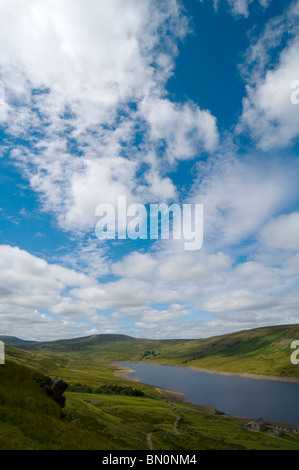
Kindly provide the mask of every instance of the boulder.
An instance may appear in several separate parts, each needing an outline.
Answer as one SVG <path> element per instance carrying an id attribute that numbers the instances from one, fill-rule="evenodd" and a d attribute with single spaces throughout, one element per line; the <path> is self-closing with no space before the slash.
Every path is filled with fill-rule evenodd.
<path id="1" fill-rule="evenodd" d="M 69 385 L 61 379 L 57 377 L 53 379 L 48 379 L 44 384 L 43 382 L 42 387 L 46 392 L 49 396 L 50 396 L 63 408 L 65 405 L 65 398 L 63 394 Z"/>

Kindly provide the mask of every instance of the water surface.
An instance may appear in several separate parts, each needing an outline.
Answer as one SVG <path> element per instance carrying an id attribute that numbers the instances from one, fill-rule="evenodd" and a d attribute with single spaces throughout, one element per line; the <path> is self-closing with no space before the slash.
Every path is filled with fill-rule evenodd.
<path id="1" fill-rule="evenodd" d="M 142 383 L 174 390 L 183 394 L 190 403 L 213 406 L 230 415 L 256 419 L 262 417 L 266 419 L 299 425 L 299 383 L 268 380 L 226 375 L 215 374 L 193 370 L 181 367 L 126 362 L 117 364 L 122 367 L 126 367 L 135 370 L 127 376 L 138 378 Z"/>

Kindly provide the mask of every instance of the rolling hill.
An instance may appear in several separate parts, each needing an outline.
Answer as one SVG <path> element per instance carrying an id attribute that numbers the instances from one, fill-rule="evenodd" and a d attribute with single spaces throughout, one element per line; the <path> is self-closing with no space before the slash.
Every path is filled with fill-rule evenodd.
<path id="1" fill-rule="evenodd" d="M 202 339 L 190 339 L 157 340 L 133 338 L 125 335 L 95 335 L 86 337 L 46 342 L 33 342 L 0 336 L 0 341 L 30 352 L 40 353 L 44 355 L 53 354 L 63 357 L 109 361 L 145 361 L 162 364 L 179 365 L 186 367 L 194 367 L 234 373 L 257 374 L 281 377 L 292 377 L 299 378 L 299 367 L 291 363 L 290 358 L 292 351 L 290 347 L 292 341 L 299 339 L 299 324 L 265 327 Z"/>

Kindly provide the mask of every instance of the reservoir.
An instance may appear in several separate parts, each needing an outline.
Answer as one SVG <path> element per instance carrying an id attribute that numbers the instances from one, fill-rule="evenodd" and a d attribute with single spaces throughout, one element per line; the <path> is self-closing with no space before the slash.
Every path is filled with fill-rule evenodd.
<path id="1" fill-rule="evenodd" d="M 118 364 L 118 366 L 132 369 L 134 372 L 127 373 L 129 378 L 138 378 L 140 382 L 154 386 L 167 388 L 183 394 L 189 403 L 200 405 L 208 405 L 217 408 L 226 414 L 234 416 L 256 419 L 262 417 L 269 420 L 299 425 L 299 383 L 249 378 L 238 376 L 223 375 L 198 371 L 180 367 L 128 362 Z"/>

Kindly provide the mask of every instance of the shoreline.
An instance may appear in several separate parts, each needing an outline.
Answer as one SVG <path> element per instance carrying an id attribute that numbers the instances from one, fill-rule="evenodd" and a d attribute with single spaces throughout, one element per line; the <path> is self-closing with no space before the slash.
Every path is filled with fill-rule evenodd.
<path id="1" fill-rule="evenodd" d="M 272 376 L 259 374 L 245 373 L 232 372 L 215 370 L 211 369 L 206 369 L 194 366 L 188 366 L 184 368 L 186 368 L 192 370 L 214 374 L 223 375 L 234 376 L 254 379 L 261 380 L 280 381 L 287 382 L 299 383 L 299 378 L 293 377 Z M 175 365 L 175 367 L 182 367 L 179 365 Z"/>
<path id="2" fill-rule="evenodd" d="M 164 366 L 181 368 L 186 369 L 218 375 L 223 375 L 241 377 L 254 379 L 261 380 L 266 380 L 284 382 L 299 383 L 299 378 L 293 377 L 289 377 L 275 376 L 258 374 L 235 372 L 224 371 L 212 369 L 208 369 L 195 366 L 184 366 L 180 364 L 176 364 L 158 363 L 138 361 L 134 361 L 135 363 L 142 364 L 147 364 Z M 119 377 L 133 381 L 139 381 L 140 379 L 132 377 L 128 377 L 127 374 L 135 371 L 127 367 L 123 367 L 120 371 L 114 371 L 120 373 Z M 119 368 L 120 366 L 115 362 L 111 363 Z M 125 372 L 124 374 L 121 374 L 121 370 Z"/>
<path id="3" fill-rule="evenodd" d="M 161 393 L 161 395 L 165 398 L 167 398 L 177 402 L 188 402 L 188 400 L 185 396 L 185 395 L 181 393 L 171 389 L 163 388 L 165 387 L 156 386 L 142 382 L 142 384 L 146 386 L 154 389 Z M 139 383 L 140 382 L 140 378 L 134 377 L 130 377 L 126 374 L 133 372 L 135 372 L 134 370 L 128 367 L 122 367 L 121 369 L 114 371 L 114 375 L 119 378 L 127 380 L 131 382 Z M 118 367 L 120 367 L 115 363 L 112 364 L 115 365 Z"/>

